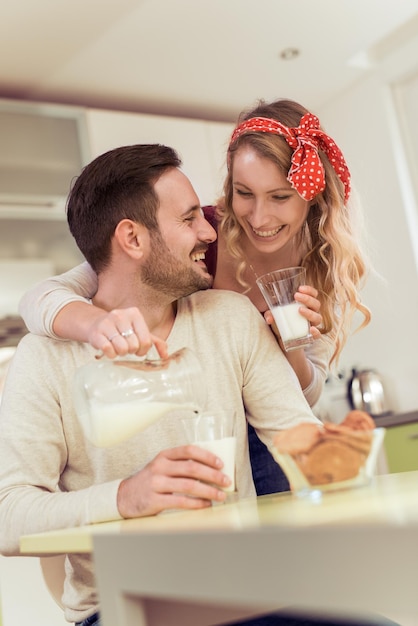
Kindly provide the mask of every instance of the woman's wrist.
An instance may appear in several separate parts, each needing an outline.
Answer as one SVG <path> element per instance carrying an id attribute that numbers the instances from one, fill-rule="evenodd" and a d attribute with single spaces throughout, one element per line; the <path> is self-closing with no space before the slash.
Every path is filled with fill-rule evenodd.
<path id="1" fill-rule="evenodd" d="M 53 322 L 53 330 L 56 335 L 62 338 L 89 343 L 91 330 L 94 325 L 107 312 L 85 301 L 72 301 L 63 307 L 57 314 Z"/>

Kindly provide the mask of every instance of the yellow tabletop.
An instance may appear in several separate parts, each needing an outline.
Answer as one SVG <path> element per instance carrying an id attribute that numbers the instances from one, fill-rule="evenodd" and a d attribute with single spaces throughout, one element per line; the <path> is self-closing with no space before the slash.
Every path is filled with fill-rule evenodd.
<path id="1" fill-rule="evenodd" d="M 25 536 L 21 537 L 21 554 L 84 553 L 93 552 L 93 537 L 103 533 L 120 534 L 124 533 L 202 531 L 213 529 L 233 530 L 246 529 L 259 529 L 273 527 L 303 527 L 353 525 L 399 525 L 416 524 L 418 520 L 418 471 L 376 476 L 369 486 L 323 494 L 321 501 L 301 499 L 290 493 L 284 493 L 240 500 L 196 511 L 172 512 L 150 517 L 95 524 Z"/>

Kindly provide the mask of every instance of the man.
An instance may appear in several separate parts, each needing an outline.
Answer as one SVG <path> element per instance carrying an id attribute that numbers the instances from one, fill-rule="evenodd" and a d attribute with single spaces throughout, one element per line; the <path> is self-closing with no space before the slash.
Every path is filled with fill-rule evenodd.
<path id="1" fill-rule="evenodd" d="M 267 446 L 277 431 L 301 421 L 317 421 L 305 400 L 295 375 L 262 317 L 244 295 L 209 289 L 212 281 L 204 262 L 205 249 L 217 235 L 203 216 L 198 199 L 189 180 L 180 170 L 181 161 L 172 149 L 158 144 L 121 147 L 98 157 L 83 170 L 70 193 L 67 210 L 69 226 L 79 248 L 98 275 L 98 291 L 93 301 L 108 311 L 141 306 L 146 325 L 155 341 L 166 341 L 169 353 L 188 345 L 200 359 L 209 393 L 205 410 L 225 410 L 234 420 L 237 443 L 236 483 L 239 497 L 255 495 L 248 455 L 246 417 L 254 426 Z M 221 461 L 208 451 L 184 443 L 184 436 L 178 426 L 179 415 L 167 417 L 125 442 L 110 448 L 97 449 L 84 438 L 73 407 L 72 384 L 76 369 L 94 358 L 94 349 L 86 343 L 58 341 L 29 334 L 22 339 L 9 369 L 0 412 L 0 551 L 5 554 L 18 554 L 20 535 L 108 520 L 156 514 L 169 509 L 194 509 L 210 506 L 212 501 L 224 502 L 228 478 L 223 474 Z M 63 600 L 67 620 L 81 624 L 98 611 L 91 557 L 84 555 L 67 555 L 66 583 Z M 129 336 L 130 329 L 118 329 Z"/>

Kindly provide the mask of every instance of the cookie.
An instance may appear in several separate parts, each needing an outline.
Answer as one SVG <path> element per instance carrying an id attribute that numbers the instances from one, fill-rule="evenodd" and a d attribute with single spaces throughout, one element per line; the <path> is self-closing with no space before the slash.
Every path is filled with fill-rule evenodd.
<path id="1" fill-rule="evenodd" d="M 296 463 L 298 464 L 311 485 L 320 485 L 343 481 L 351 479 L 357 475 L 367 456 L 341 441 L 331 440 L 323 440 L 315 446 L 305 458 L 302 464 L 295 458 Z"/>

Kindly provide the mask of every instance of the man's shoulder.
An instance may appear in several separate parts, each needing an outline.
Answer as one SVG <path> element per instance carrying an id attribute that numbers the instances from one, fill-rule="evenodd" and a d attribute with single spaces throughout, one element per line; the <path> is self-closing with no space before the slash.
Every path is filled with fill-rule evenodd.
<path id="1" fill-rule="evenodd" d="M 24 335 L 17 346 L 16 351 L 20 352 L 24 350 L 38 349 L 44 347 L 48 349 L 52 344 L 63 343 L 55 339 L 44 336 L 39 335 L 29 332 Z"/>
<path id="2" fill-rule="evenodd" d="M 232 327 L 236 329 L 241 326 L 254 328 L 263 326 L 265 323 L 262 316 L 247 296 L 231 291 L 225 290 L 209 289 L 209 290 L 197 292 L 183 299 L 183 303 L 178 310 L 181 314 L 187 315 L 206 324 L 222 322 L 223 328 Z"/>
<path id="3" fill-rule="evenodd" d="M 17 347 L 18 349 L 24 346 L 44 346 L 47 348 L 58 345 L 72 343 L 70 340 L 56 339 L 54 338 L 36 334 L 31 332 L 27 332 L 22 338 L 19 342 Z"/>
<path id="4" fill-rule="evenodd" d="M 16 358 L 23 359 L 33 357 L 41 363 L 51 360 L 65 360 L 67 357 L 71 359 L 75 358 L 78 354 L 93 350 L 89 344 L 74 341 L 58 339 L 42 336 L 30 332 L 23 336 L 18 345 L 15 354 Z"/>
<path id="5" fill-rule="evenodd" d="M 248 298 L 248 297 L 233 291 L 222 289 L 209 289 L 207 290 L 199 291 L 192 294 L 185 299 L 190 301 L 194 305 L 209 305 L 218 307 L 231 306 L 245 308 L 251 310 L 256 310 L 254 306 Z"/>

